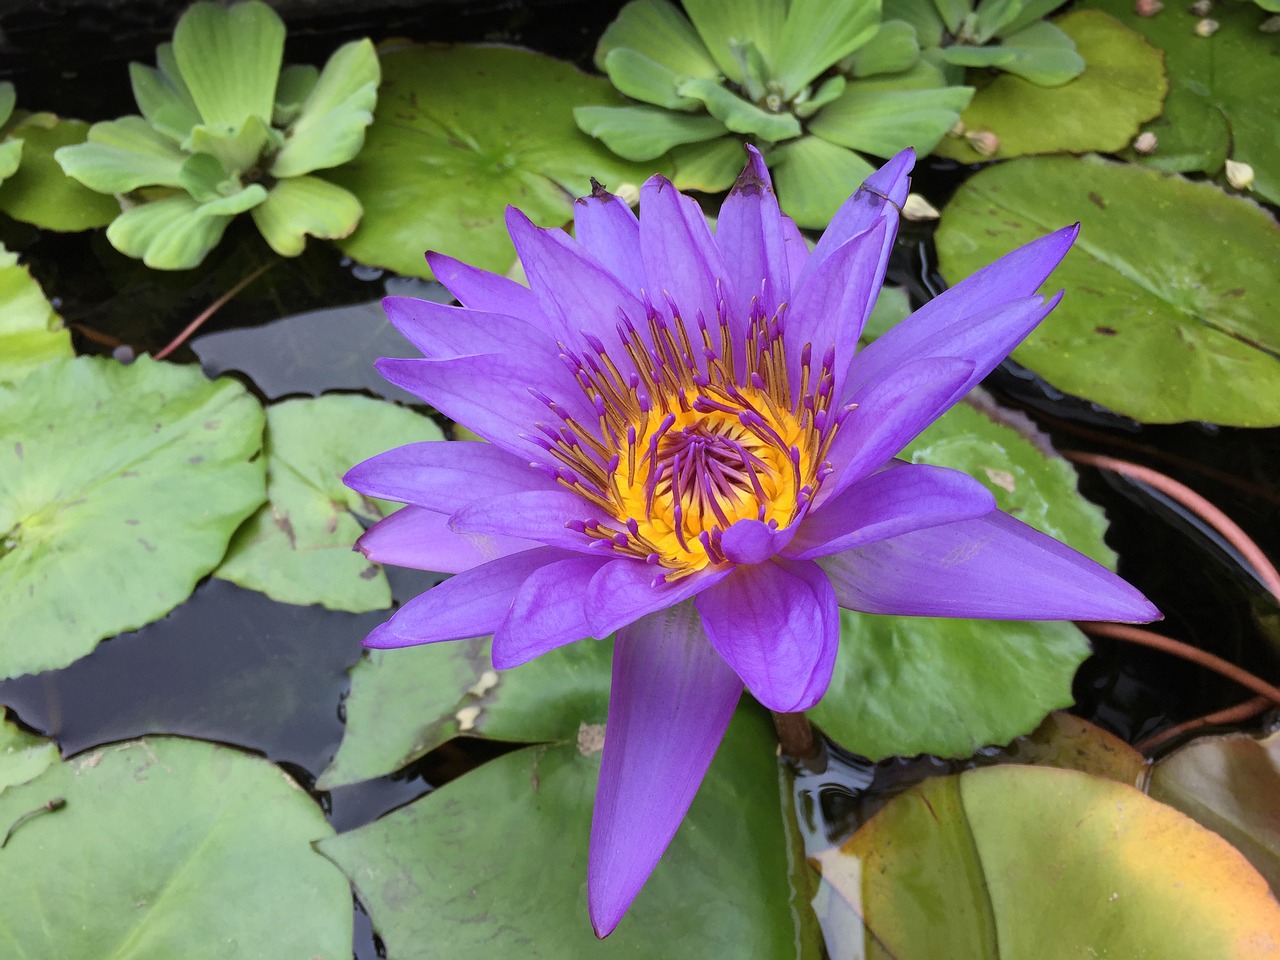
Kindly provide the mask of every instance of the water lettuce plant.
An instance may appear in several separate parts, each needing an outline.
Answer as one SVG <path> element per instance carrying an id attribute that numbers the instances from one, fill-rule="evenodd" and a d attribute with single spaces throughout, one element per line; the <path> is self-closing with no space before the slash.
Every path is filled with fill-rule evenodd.
<path id="1" fill-rule="evenodd" d="M 616 635 L 608 718 L 591 834 L 587 901 L 597 935 L 611 933 L 669 844 L 706 772 L 744 688 L 776 714 L 808 710 L 823 696 L 833 673 L 842 607 L 867 613 L 1012 619 L 1151 620 L 1160 614 L 1141 594 L 1102 566 L 999 510 L 989 489 L 959 470 L 897 461 L 894 455 L 998 364 L 1058 303 L 1034 294 L 1074 242 L 1076 226 L 1034 240 L 967 278 L 857 353 L 858 338 L 879 292 L 915 156 L 904 150 L 848 199 L 811 253 L 794 222 L 782 214 L 762 154 L 751 148 L 749 162 L 721 209 L 713 236 L 698 205 L 658 175 L 641 186 L 642 219 L 600 186 L 575 205 L 575 236 L 536 227 L 514 208 L 506 220 L 530 287 L 433 253 L 431 267 L 462 307 L 394 297 L 384 302 L 390 320 L 425 357 L 379 360 L 379 372 L 490 442 L 416 442 L 354 466 L 345 481 L 363 495 L 409 504 L 366 531 L 358 545 L 371 560 L 457 574 L 404 606 L 365 640 L 370 647 L 391 648 L 492 634 L 493 666 L 511 668 L 578 639 Z"/>
<path id="2" fill-rule="evenodd" d="M 622 93 L 646 105 L 618 107 L 584 106 L 574 110 L 579 127 L 628 160 L 651 160 L 676 147 L 677 181 L 702 190 L 723 190 L 731 185 L 741 162 L 738 144 L 744 138 L 763 151 L 774 170 L 782 203 L 801 226 L 824 227 L 854 185 L 874 170 L 861 153 L 886 158 L 909 146 L 927 152 L 953 126 L 974 92 L 969 87 L 949 86 L 938 67 L 920 61 L 913 28 L 904 22 L 881 23 L 880 0 L 852 3 L 835 0 L 757 0 L 732 4 L 710 0 L 686 0 L 683 13 L 667 0 L 631 0 L 601 36 L 594 60 Z"/>
<path id="3" fill-rule="evenodd" d="M 285 28 L 277 13 L 257 0 L 226 7 L 208 2 L 195 3 L 178 21 L 172 42 L 157 47 L 157 67 L 130 64 L 132 87 L 141 113 L 92 125 L 85 143 L 61 148 L 54 155 L 68 175 L 96 191 L 119 195 L 123 212 L 108 226 L 107 237 L 118 250 L 159 269 L 186 269 L 200 264 L 235 216 L 248 210 L 266 242 L 279 254 L 290 257 L 301 253 L 307 235 L 335 239 L 352 233 L 363 211 L 354 194 L 313 174 L 348 162 L 360 150 L 376 99 L 381 70 L 370 40 L 353 41 L 336 50 L 321 72 L 312 66 L 282 66 Z"/>
<path id="4" fill-rule="evenodd" d="M 885 0 L 885 14 L 913 25 L 925 59 L 940 66 L 952 82 L 962 81 L 965 68 L 994 68 L 1045 86 L 1057 86 L 1076 78 L 1086 68 L 1073 40 L 1058 27 L 1040 19 L 1062 5 L 1062 0 L 978 0 L 976 5 L 970 0 Z"/>
<path id="5" fill-rule="evenodd" d="M 20 164 L 23 144 L 21 140 L 6 135 L 0 142 L 0 182 L 12 175 Z M 0 82 L 0 132 L 7 126 L 12 115 L 16 100 L 16 92 L 13 84 L 8 82 Z"/>

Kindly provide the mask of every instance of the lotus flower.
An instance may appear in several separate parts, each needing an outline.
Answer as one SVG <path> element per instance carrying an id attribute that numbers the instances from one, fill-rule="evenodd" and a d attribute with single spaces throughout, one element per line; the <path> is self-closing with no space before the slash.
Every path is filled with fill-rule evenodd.
<path id="1" fill-rule="evenodd" d="M 436 253 L 427 258 L 461 307 L 389 297 L 386 313 L 425 358 L 379 360 L 380 373 L 490 442 L 423 442 L 388 451 L 351 469 L 345 481 L 360 493 L 409 504 L 368 530 L 358 545 L 372 560 L 457 574 L 405 605 L 365 641 L 378 649 L 491 635 L 494 667 L 510 668 L 577 639 L 616 635 L 610 706 L 591 836 L 588 908 L 598 936 L 612 931 L 666 849 L 702 780 L 744 688 L 773 712 L 804 711 L 822 698 L 833 672 L 841 606 L 870 613 L 989 618 L 1148 621 L 1160 615 L 1136 590 L 1095 562 L 997 510 L 990 491 L 963 472 L 894 460 L 896 453 L 999 363 L 1056 304 L 1034 293 L 1070 248 L 1078 228 L 1069 226 L 1020 248 L 941 295 L 861 352 L 857 343 L 883 279 L 914 155 L 899 153 L 845 203 L 813 251 L 778 204 L 762 157 L 755 150 L 720 211 L 714 236 L 697 204 L 657 176 L 641 188 L 642 219 L 599 186 L 575 206 L 576 239 L 508 210 L 508 228 L 529 280 L 528 288 Z"/>

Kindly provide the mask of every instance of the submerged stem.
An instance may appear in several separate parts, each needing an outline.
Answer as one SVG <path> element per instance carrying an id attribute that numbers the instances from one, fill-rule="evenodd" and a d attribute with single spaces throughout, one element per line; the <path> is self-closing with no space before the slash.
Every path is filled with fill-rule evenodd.
<path id="1" fill-rule="evenodd" d="M 811 723 L 804 713 L 783 713 L 770 711 L 772 716 L 783 754 L 793 760 L 804 761 L 816 759 L 821 751 L 815 731 Z"/>
<path id="2" fill-rule="evenodd" d="M 181 331 L 173 340 L 154 355 L 154 360 L 163 360 L 180 346 L 206 322 L 217 311 L 278 261 L 273 260 L 253 271 L 214 301 Z"/>

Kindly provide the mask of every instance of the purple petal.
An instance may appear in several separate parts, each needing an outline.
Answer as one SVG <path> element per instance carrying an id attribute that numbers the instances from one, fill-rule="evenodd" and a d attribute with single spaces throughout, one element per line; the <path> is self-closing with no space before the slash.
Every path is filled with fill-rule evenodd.
<path id="1" fill-rule="evenodd" d="M 838 645 L 839 621 L 836 596 L 824 571 L 811 561 L 779 561 L 738 568 L 733 575 L 698 595 L 695 603 L 710 643 L 743 680 L 748 690 L 768 709 L 780 712 L 798 712 L 812 707 L 824 694 L 830 682 Z"/>
<path id="2" fill-rule="evenodd" d="M 463 534 L 481 534 L 523 538 L 580 552 L 601 549 L 591 545 L 602 543 L 569 526 L 575 522 L 611 520 L 598 507 L 567 489 L 560 488 L 546 491 L 529 491 L 473 501 L 454 513 L 449 520 L 450 529 Z"/>
<path id="3" fill-rule="evenodd" d="M 493 634 L 492 661 L 496 669 L 505 669 L 520 665 L 554 648 L 592 636 L 587 622 L 584 598 L 587 584 L 604 563 L 609 562 L 609 556 L 589 557 L 578 556 L 560 560 L 542 567 L 529 576 L 510 599 L 508 614 Z"/>
<path id="4" fill-rule="evenodd" d="M 721 289 L 728 275 L 724 260 L 712 236 L 703 213 L 696 201 L 682 194 L 664 177 L 656 176 L 646 181 L 641 190 L 640 248 L 647 278 L 647 291 L 655 306 L 666 312 L 666 295 L 671 297 L 691 330 L 700 313 L 710 327 L 715 323 L 721 298 L 734 303 L 730 291 Z"/>
<path id="5" fill-rule="evenodd" d="M 894 456 L 914 437 L 958 399 L 970 378 L 973 367 L 971 361 L 954 358 L 931 358 L 908 363 L 868 385 L 853 397 L 857 406 L 839 428 L 828 457 L 835 471 L 819 491 L 817 505 L 824 504 L 855 482 L 867 476 Z"/>
<path id="6" fill-rule="evenodd" d="M 501 314 L 489 313 L 407 297 L 386 297 L 381 303 L 389 320 L 396 329 L 429 359 L 443 359 L 477 354 L 531 352 L 539 355 L 541 363 L 558 362 L 559 351 L 554 341 L 542 331 L 523 319 Z"/>
<path id="7" fill-rule="evenodd" d="M 578 244 L 621 281 L 638 298 L 645 285 L 644 269 L 639 252 L 639 220 L 626 202 L 597 184 L 590 195 L 576 200 L 574 207 L 574 228 Z"/>
<path id="8" fill-rule="evenodd" d="M 605 268 L 562 230 L 549 230 L 537 227 L 520 211 L 508 207 L 507 225 L 523 266 L 544 313 L 555 325 L 558 339 L 571 346 L 584 345 L 584 334 L 592 335 L 611 347 L 621 344 L 616 330 L 622 312 L 639 324 L 645 314 L 644 306 L 619 278 Z M 619 349 L 611 351 L 616 362 L 627 357 L 625 352 Z"/>
<path id="9" fill-rule="evenodd" d="M 529 437 L 539 422 L 556 423 L 556 415 L 529 391 L 539 390 L 581 423 L 595 424 L 597 415 L 587 403 L 581 389 L 558 358 L 553 365 L 539 365 L 534 357 L 517 354 L 491 354 L 442 360 L 380 359 L 374 364 L 383 377 L 391 383 L 413 393 L 451 419 L 466 426 L 494 444 L 526 460 L 547 460 L 544 448 Z"/>
<path id="10" fill-rule="evenodd" d="M 508 278 L 481 270 L 453 258 L 429 251 L 426 256 L 435 276 L 461 304 L 471 309 L 521 318 L 545 330 L 537 300 L 529 289 Z"/>
<path id="11" fill-rule="evenodd" d="M 603 938 L 613 931 L 675 835 L 726 731 L 743 688 L 740 680 L 708 644 L 691 604 L 682 604 L 642 619 L 621 631 L 616 640 L 606 736 L 592 822 L 588 878 L 589 911 L 596 935 Z"/>
<path id="12" fill-rule="evenodd" d="M 563 489 L 554 479 L 504 450 L 487 443 L 456 441 L 427 441 L 398 447 L 366 460 L 349 470 L 342 481 L 362 495 L 422 506 L 440 513 L 453 513 L 474 500 L 526 491 Z"/>
<path id="13" fill-rule="evenodd" d="M 413 506 L 407 506 L 376 523 L 359 538 L 356 547 L 373 562 L 447 573 L 457 573 L 504 556 L 536 548 L 542 545 L 529 540 L 498 536 L 459 534 L 450 529 L 448 515 Z"/>
<path id="14" fill-rule="evenodd" d="M 878 222 L 865 232 L 850 239 L 822 262 L 796 291 L 783 323 L 783 336 L 792 383 L 799 381 L 801 357 L 805 344 L 812 344 L 814 367 L 822 362 L 824 351 L 834 346 L 834 396 L 843 396 L 843 385 L 860 337 L 883 280 L 883 270 L 880 264 L 886 229 L 884 222 Z"/>
<path id="15" fill-rule="evenodd" d="M 854 366 L 847 389 L 855 390 L 909 359 L 938 354 L 941 341 L 932 339 L 951 326 L 1000 309 L 1011 301 L 1031 298 L 1068 251 L 1080 228 L 1076 225 L 1062 229 L 1024 245 L 972 275 L 923 306 L 893 328 L 859 356 Z M 979 380 L 1007 354 L 1007 350 L 986 367 L 986 356 L 971 346 L 975 352 L 962 354 L 975 360 L 975 375 Z M 1006 342 L 1010 332 L 998 327 L 991 330 L 993 341 Z M 925 342 L 931 342 L 932 355 L 919 352 Z M 1003 319 L 1017 326 L 1016 317 L 1007 314 Z"/>
<path id="16" fill-rule="evenodd" d="M 594 636 L 604 637 L 650 613 L 665 609 L 690 597 L 718 582 L 731 573 L 733 567 L 708 568 L 670 583 L 661 582 L 665 569 L 642 561 L 622 558 L 605 565 L 588 585 L 587 608 Z"/>
<path id="17" fill-rule="evenodd" d="M 813 559 L 924 528 L 984 516 L 997 508 L 995 498 L 985 486 L 961 471 L 924 464 L 895 463 L 890 468 L 860 480 L 810 513 L 802 523 L 787 552 L 787 556 L 799 559 Z"/>
<path id="18" fill-rule="evenodd" d="M 731 525 L 722 535 L 721 547 L 727 559 L 734 564 L 752 564 L 761 563 L 780 553 L 792 540 L 800 526 L 798 520 L 783 529 L 775 529 L 763 522 L 752 519 L 742 519 Z"/>
<path id="19" fill-rule="evenodd" d="M 566 552 L 555 548 L 540 547 L 491 561 L 459 573 L 407 602 L 389 621 L 370 634 L 364 645 L 379 648 L 391 648 L 483 636 L 493 633 L 507 616 L 518 588 L 537 570 L 566 557 Z"/>
<path id="20" fill-rule="evenodd" d="M 793 220 L 789 216 L 782 214 L 782 229 L 784 237 L 784 252 L 788 265 L 788 274 L 793 290 L 795 282 L 804 272 L 811 255 L 807 241 Z"/>
<path id="21" fill-rule="evenodd" d="M 766 316 L 772 316 L 780 304 L 790 298 L 791 287 L 785 227 L 768 171 L 758 150 L 748 144 L 749 161 L 721 207 L 715 233 L 715 241 L 723 256 L 732 288 L 737 298 L 732 305 L 739 317 L 749 316 L 751 300 L 756 297 Z"/>
<path id="22" fill-rule="evenodd" d="M 897 230 L 899 209 L 905 201 L 910 185 L 909 174 L 915 163 L 915 151 L 908 149 L 899 153 L 869 178 L 838 210 L 815 247 L 806 269 L 794 282 L 797 288 L 805 284 L 823 262 L 853 237 L 864 233 L 878 223 L 885 223 L 885 231 L 876 275 L 882 278 Z"/>
<path id="23" fill-rule="evenodd" d="M 1087 557 L 997 510 L 985 517 L 933 527 L 853 549 L 821 560 L 821 565 L 831 577 L 840 605 L 861 612 L 901 615 L 1024 620 L 1114 620 L 1142 623 L 1161 618 L 1158 610 L 1128 583 Z"/>

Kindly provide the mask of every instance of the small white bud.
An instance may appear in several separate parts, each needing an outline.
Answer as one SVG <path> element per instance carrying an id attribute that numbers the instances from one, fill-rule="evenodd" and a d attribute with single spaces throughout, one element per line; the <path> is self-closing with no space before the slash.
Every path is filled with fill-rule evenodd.
<path id="1" fill-rule="evenodd" d="M 972 148 L 983 157 L 992 157 L 999 151 L 1000 141 L 996 134 L 989 130 L 978 130 L 967 133 L 965 137 Z"/>
<path id="2" fill-rule="evenodd" d="M 1193 15 L 1199 17 L 1207 17 L 1212 10 L 1212 0 L 1197 0 L 1188 7 L 1189 12 Z"/>
<path id="3" fill-rule="evenodd" d="M 903 205 L 902 212 L 906 220 L 913 221 L 928 221 L 940 219 L 940 212 L 922 196 L 916 193 L 909 193 Z"/>
<path id="4" fill-rule="evenodd" d="M 1164 8 L 1164 4 L 1159 0 L 1135 0 L 1134 11 L 1137 16 L 1147 18 L 1154 16 Z"/>
<path id="5" fill-rule="evenodd" d="M 964 136 L 967 130 L 964 120 L 958 119 L 948 132 L 948 136 L 958 138 Z"/>
<path id="6" fill-rule="evenodd" d="M 1261 23 L 1258 28 L 1259 32 L 1269 34 L 1280 33 L 1280 14 L 1276 14 L 1268 18 Z"/>
<path id="7" fill-rule="evenodd" d="M 1209 18 L 1205 18 L 1198 21 L 1195 26 L 1194 31 L 1197 36 L 1204 38 L 1209 37 L 1216 33 L 1220 26 L 1218 21 Z"/>
<path id="8" fill-rule="evenodd" d="M 1156 135 L 1149 131 L 1145 131 L 1137 136 L 1132 143 L 1133 149 L 1138 153 L 1142 155 L 1149 155 L 1155 152 L 1158 145 L 1158 140 Z"/>
<path id="9" fill-rule="evenodd" d="M 1225 172 L 1227 180 L 1232 188 L 1244 191 L 1251 190 L 1254 180 L 1254 170 L 1250 164 L 1229 159 L 1225 163 Z"/>

